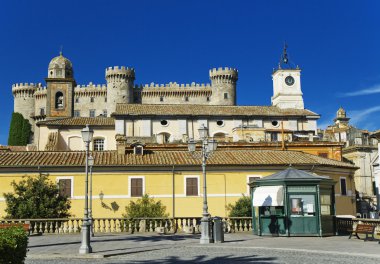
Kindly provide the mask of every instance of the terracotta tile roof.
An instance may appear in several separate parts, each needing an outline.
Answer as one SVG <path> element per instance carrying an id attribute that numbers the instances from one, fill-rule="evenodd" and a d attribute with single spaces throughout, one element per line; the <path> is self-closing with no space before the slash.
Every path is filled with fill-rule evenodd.
<path id="1" fill-rule="evenodd" d="M 220 106 L 198 105 L 170 105 L 126 104 L 117 104 L 115 113 L 111 114 L 114 116 L 121 115 L 168 115 L 166 116 L 175 115 L 183 115 L 190 116 L 188 115 L 199 116 L 205 115 L 234 116 L 319 116 L 319 115 L 311 111 L 304 109 L 283 109 L 273 106 Z"/>
<path id="2" fill-rule="evenodd" d="M 214 153 L 208 161 L 208 165 L 245 166 L 268 165 L 321 165 L 350 168 L 356 168 L 354 165 L 347 163 L 329 159 L 297 151 L 254 150 L 219 150 Z M 105 151 L 103 152 L 93 152 L 95 162 L 95 166 L 162 166 L 181 165 L 188 166 L 200 164 L 200 160 L 195 158 L 187 151 L 147 151 L 148 153 L 141 156 L 132 154 L 119 155 L 116 151 Z M 84 166 L 85 162 L 85 152 L 49 152 L 41 151 L 39 152 L 0 152 L 0 169 L 6 167 L 52 166 Z"/>
<path id="3" fill-rule="evenodd" d="M 6 146 L 0 145 L 0 151 L 27 151 L 27 146 Z"/>
<path id="4" fill-rule="evenodd" d="M 93 117 L 95 118 L 87 117 L 71 117 L 73 118 L 68 118 L 49 120 L 38 122 L 37 125 L 56 126 L 84 126 L 87 124 L 94 126 L 114 126 L 114 119 L 110 117 Z"/>

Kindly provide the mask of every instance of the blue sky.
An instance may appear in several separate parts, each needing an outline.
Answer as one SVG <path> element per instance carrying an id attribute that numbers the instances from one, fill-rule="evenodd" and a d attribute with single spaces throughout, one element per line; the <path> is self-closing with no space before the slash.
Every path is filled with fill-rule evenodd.
<path id="1" fill-rule="evenodd" d="M 271 74 L 279 59 L 284 41 L 288 42 L 290 59 L 302 69 L 302 88 L 304 95 L 305 107 L 320 114 L 319 126 L 323 127 L 331 123 L 338 108 L 344 106 L 354 125 L 371 130 L 380 129 L 380 60 L 379 1 L 247 1 L 213 1 L 209 0 L 197 1 L 95 1 L 25 1 L 13 0 L 0 3 L 0 72 L 1 110 L 0 144 L 6 144 L 13 105 L 11 84 L 22 82 L 45 82 L 49 60 L 58 54 L 62 44 L 64 55 L 73 62 L 77 84 L 97 83 L 104 84 L 104 69 L 109 66 L 122 65 L 136 68 L 136 84 L 178 82 L 176 83 L 209 82 L 208 73 L 209 68 L 224 66 L 236 67 L 239 71 L 237 93 L 239 105 L 269 105 L 272 92 Z"/>

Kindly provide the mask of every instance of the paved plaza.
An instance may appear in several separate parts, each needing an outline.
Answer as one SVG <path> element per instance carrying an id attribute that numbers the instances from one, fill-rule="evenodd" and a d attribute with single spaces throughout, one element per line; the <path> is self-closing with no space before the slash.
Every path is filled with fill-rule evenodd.
<path id="1" fill-rule="evenodd" d="M 347 264 L 354 263 L 380 263 L 380 245 L 376 242 L 370 241 L 366 242 L 354 238 L 349 240 L 347 236 L 341 236 L 321 238 L 313 237 L 293 237 L 289 238 L 279 237 L 260 237 L 247 233 L 242 234 L 225 234 L 226 243 L 199 245 L 199 235 L 159 235 L 155 234 L 143 235 L 113 234 L 102 234 L 92 238 L 93 253 L 89 255 L 79 255 L 78 250 L 80 246 L 80 235 L 53 235 L 31 236 L 29 240 L 29 250 L 26 262 L 28 264 L 47 263 L 51 264 L 68 263 L 114 263 L 196 263 L 299 263 L 343 263 Z"/>

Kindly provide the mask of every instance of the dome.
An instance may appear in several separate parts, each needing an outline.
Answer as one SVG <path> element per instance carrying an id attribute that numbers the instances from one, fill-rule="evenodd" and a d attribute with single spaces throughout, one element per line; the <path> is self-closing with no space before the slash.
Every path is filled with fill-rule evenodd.
<path id="1" fill-rule="evenodd" d="M 338 118 L 341 117 L 346 117 L 346 111 L 341 107 L 340 107 L 337 112 L 337 116 Z"/>
<path id="2" fill-rule="evenodd" d="M 49 64 L 48 73 L 49 78 L 73 78 L 73 73 L 72 64 L 70 60 L 66 58 L 62 55 L 62 52 L 60 52 L 60 55 L 52 59 Z"/>
<path id="3" fill-rule="evenodd" d="M 60 53 L 60 55 L 56 57 L 55 57 L 50 61 L 49 65 L 49 69 L 61 68 L 62 69 L 72 69 L 72 65 L 71 61 L 62 55 L 62 53 Z"/>

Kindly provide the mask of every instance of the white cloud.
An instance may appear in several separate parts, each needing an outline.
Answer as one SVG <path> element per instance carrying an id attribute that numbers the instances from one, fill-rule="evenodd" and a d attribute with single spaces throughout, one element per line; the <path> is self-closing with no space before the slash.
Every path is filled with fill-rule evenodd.
<path id="1" fill-rule="evenodd" d="M 360 110 L 351 111 L 349 112 L 348 117 L 352 117 L 351 118 L 350 124 L 351 123 L 360 128 L 365 129 L 373 130 L 373 128 L 369 128 L 368 125 L 370 124 L 369 122 L 365 122 L 370 116 L 372 114 L 376 112 L 380 112 L 380 106 L 374 106 L 376 107 L 371 107 L 366 109 Z M 376 120 L 379 120 L 377 116 Z M 379 125 L 378 122 L 377 125 Z"/>
<path id="2" fill-rule="evenodd" d="M 378 93 L 380 93 L 380 83 L 369 88 L 356 91 L 352 92 L 350 92 L 342 94 L 343 97 L 350 97 L 364 95 L 368 95 Z"/>

